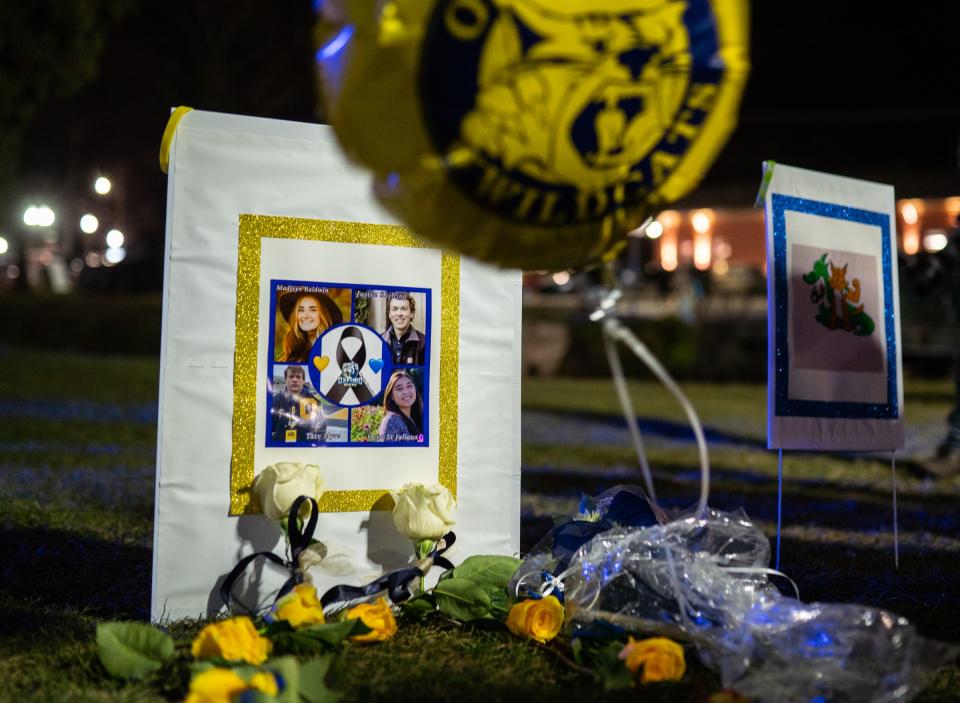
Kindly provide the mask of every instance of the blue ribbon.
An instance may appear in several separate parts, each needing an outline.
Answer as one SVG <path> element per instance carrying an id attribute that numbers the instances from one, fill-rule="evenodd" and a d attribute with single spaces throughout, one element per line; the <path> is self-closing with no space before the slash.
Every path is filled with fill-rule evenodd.
<path id="1" fill-rule="evenodd" d="M 580 513 L 586 513 L 595 510 L 601 514 L 597 521 L 580 520 L 575 518 L 556 527 L 552 532 L 552 555 L 560 559 L 553 572 L 556 576 L 566 569 L 571 559 L 577 550 L 597 535 L 617 527 L 641 527 L 656 524 L 656 518 L 645 498 L 628 487 L 618 485 L 594 498 L 583 496 L 579 506 Z"/>
<path id="2" fill-rule="evenodd" d="M 544 571 L 541 577 L 545 582 L 565 571 L 576 552 L 585 544 L 598 535 L 617 527 L 643 527 L 657 524 L 657 519 L 644 494 L 633 486 L 614 486 L 595 497 L 583 495 L 578 507 L 579 515 L 556 525 L 538 544 L 530 554 L 544 554 L 548 552 L 553 557 L 551 571 Z M 538 597 L 540 592 L 527 586 L 525 597 Z M 593 513 L 597 515 L 597 520 L 583 519 L 579 516 Z M 553 594 L 563 602 L 563 592 L 556 588 Z"/>

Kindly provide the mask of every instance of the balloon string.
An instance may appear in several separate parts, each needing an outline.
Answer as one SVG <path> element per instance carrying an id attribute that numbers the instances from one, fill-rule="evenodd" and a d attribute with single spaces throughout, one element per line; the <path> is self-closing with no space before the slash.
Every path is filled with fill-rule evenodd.
<path id="1" fill-rule="evenodd" d="M 791 585 L 798 601 L 800 598 L 799 589 L 796 583 L 788 576 L 784 573 L 777 570 L 764 567 L 727 567 L 723 566 L 724 570 L 732 573 L 755 574 L 760 574 L 780 577 L 786 579 Z"/>
<path id="2" fill-rule="evenodd" d="M 630 398 L 618 351 L 612 338 L 604 325 L 603 342 L 612 374 L 613 382 L 625 416 L 631 438 L 643 475 L 645 485 L 649 496 L 648 501 L 655 505 L 658 503 L 652 477 L 652 473 L 646 455 L 641 433 L 639 429 L 634 408 Z"/>
<path id="3" fill-rule="evenodd" d="M 705 518 L 710 482 L 710 471 L 705 437 L 698 417 L 692 405 L 679 387 L 666 370 L 649 350 L 632 332 L 613 317 L 606 317 L 603 324 L 605 333 L 613 340 L 623 342 L 654 374 L 675 397 L 685 412 L 694 433 L 698 448 L 701 474 L 701 488 L 695 516 L 699 519 Z M 649 474 L 649 467 L 646 467 L 645 479 L 652 485 L 652 478 Z M 635 424 L 635 416 L 626 409 L 628 424 L 632 419 Z"/>

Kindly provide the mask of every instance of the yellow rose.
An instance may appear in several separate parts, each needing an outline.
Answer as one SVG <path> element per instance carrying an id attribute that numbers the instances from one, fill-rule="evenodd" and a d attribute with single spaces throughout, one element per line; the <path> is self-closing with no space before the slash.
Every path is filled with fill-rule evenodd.
<path id="1" fill-rule="evenodd" d="M 350 638 L 358 642 L 367 642 L 384 641 L 392 637 L 397 631 L 397 625 L 392 611 L 385 598 L 381 597 L 374 604 L 360 604 L 348 610 L 345 616 L 346 619 L 360 619 L 371 631 L 361 635 L 355 635 Z"/>
<path id="2" fill-rule="evenodd" d="M 252 488 L 259 498 L 262 511 L 265 516 L 274 520 L 286 520 L 291 507 L 297 498 L 302 495 L 319 500 L 323 493 L 324 482 L 318 466 L 296 462 L 282 462 L 265 467 L 255 478 Z M 309 507 L 305 506 L 301 509 L 301 517 L 309 516 Z"/>
<path id="3" fill-rule="evenodd" d="M 295 629 L 324 623 L 323 611 L 314 586 L 305 584 L 298 584 L 286 595 L 277 601 L 273 607 L 274 617 L 278 620 L 286 621 Z"/>
<path id="4" fill-rule="evenodd" d="M 618 655 L 621 660 L 625 660 L 625 665 L 631 672 L 636 673 L 642 666 L 643 670 L 641 683 L 679 680 L 684 675 L 686 668 L 683 647 L 668 638 L 656 637 L 638 641 L 630 636 L 628 642 Z"/>
<path id="5" fill-rule="evenodd" d="M 225 668 L 213 668 L 200 673 L 193 677 L 190 683 L 190 688 L 184 703 L 231 703 L 235 696 L 249 690 L 256 690 L 275 697 L 279 690 L 275 677 L 271 673 L 261 672 L 253 675 L 248 683 L 233 670 Z"/>
<path id="6" fill-rule="evenodd" d="M 267 639 L 259 635 L 250 618 L 241 615 L 221 622 L 209 624 L 203 629 L 192 643 L 191 652 L 195 658 L 204 658 L 219 657 L 229 661 L 243 661 L 257 666 L 265 661 L 272 649 L 272 643 Z"/>
<path id="7" fill-rule="evenodd" d="M 519 636 L 529 638 L 541 643 L 551 640 L 559 634 L 564 618 L 564 607 L 555 596 L 550 595 L 540 599 L 528 599 L 515 604 L 508 613 L 507 626 L 510 631 Z"/>
<path id="8" fill-rule="evenodd" d="M 260 672 L 253 675 L 249 681 L 249 686 L 254 689 L 275 697 L 279 691 L 276 677 L 271 672 Z"/>
<path id="9" fill-rule="evenodd" d="M 447 533 L 454 524 L 453 513 L 455 506 L 455 501 L 449 489 L 441 484 L 434 484 L 430 486 L 409 483 L 403 486 L 399 493 L 393 494 L 395 505 L 392 514 L 394 524 L 399 532 L 415 542 L 426 540 L 437 540 Z"/>

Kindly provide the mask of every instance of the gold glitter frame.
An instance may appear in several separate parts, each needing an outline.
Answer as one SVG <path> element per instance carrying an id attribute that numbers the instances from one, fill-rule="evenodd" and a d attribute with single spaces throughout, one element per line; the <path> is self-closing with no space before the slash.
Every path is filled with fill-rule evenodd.
<path id="1" fill-rule="evenodd" d="M 230 515 L 259 514 L 260 507 L 251 487 L 254 477 L 256 406 L 260 394 L 257 366 L 259 328 L 261 239 L 269 238 L 422 248 L 432 248 L 407 229 L 401 226 L 242 214 L 239 223 L 236 341 L 234 369 L 233 418 L 230 489 Z M 460 292 L 460 257 L 444 249 L 441 255 L 439 405 L 439 455 L 438 480 L 456 496 L 457 488 L 458 388 Z M 393 502 L 387 489 L 326 491 L 318 502 L 321 512 L 348 512 L 392 509 Z"/>

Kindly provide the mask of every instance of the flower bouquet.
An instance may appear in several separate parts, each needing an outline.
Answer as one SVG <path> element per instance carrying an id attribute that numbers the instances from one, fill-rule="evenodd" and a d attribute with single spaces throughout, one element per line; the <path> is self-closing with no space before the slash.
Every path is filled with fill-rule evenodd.
<path id="1" fill-rule="evenodd" d="M 556 653 L 576 669 L 592 671 L 609 686 L 678 680 L 684 673 L 683 648 L 673 642 L 672 665 L 665 664 L 656 653 L 661 645 L 644 645 L 643 653 L 631 653 L 640 645 L 619 640 L 600 655 L 595 647 L 575 646 L 570 652 L 576 663 L 556 643 L 566 621 L 562 593 L 543 595 L 509 588 L 523 560 L 512 556 L 473 555 L 454 566 L 443 554 L 455 543 L 454 527 L 455 499 L 444 485 L 408 484 L 394 494 L 393 525 L 411 544 L 410 566 L 385 575 L 364 586 L 339 585 L 320 595 L 312 583 L 311 570 L 323 567 L 328 551 L 314 535 L 317 519 L 317 499 L 323 494 L 324 482 L 318 466 L 288 462 L 267 467 L 257 475 L 253 485 L 265 518 L 281 523 L 288 546 L 284 557 L 265 551 L 242 558 L 219 590 L 225 605 L 232 613 L 237 607 L 230 593 L 235 580 L 255 558 L 265 558 L 289 570 L 290 576 L 268 609 L 235 614 L 207 624 L 190 640 L 176 641 L 159 627 L 135 623 L 101 623 L 97 632 L 100 662 L 112 676 L 123 679 L 139 679 L 165 667 L 190 672 L 184 700 L 190 703 L 241 701 L 325 701 L 334 696 L 329 675 L 343 647 L 375 644 L 395 637 L 400 623 L 437 618 L 469 625 L 499 628 Z M 425 575 L 437 566 L 443 570 L 433 588 L 426 588 Z"/>
<path id="2" fill-rule="evenodd" d="M 500 629 L 543 649 L 607 689 L 682 683 L 688 671 L 686 654 L 694 647 L 702 662 L 719 673 L 726 688 L 706 696 L 708 703 L 800 700 L 811 688 L 847 695 L 853 685 L 868 693 L 862 700 L 879 700 L 892 688 L 915 691 L 929 650 L 906 621 L 863 606 L 807 604 L 782 596 L 769 581 L 769 541 L 742 513 L 696 512 L 666 520 L 639 488 L 617 487 L 593 498 L 584 496 L 577 515 L 559 522 L 524 559 L 500 555 L 473 555 L 454 565 L 445 554 L 454 544 L 455 499 L 444 485 L 408 484 L 394 494 L 393 525 L 411 544 L 410 564 L 361 586 L 341 584 L 319 595 L 309 573 L 328 559 L 326 548 L 314 535 L 324 482 L 317 466 L 286 463 L 264 468 L 253 484 L 266 518 L 282 523 L 288 547 L 284 557 L 265 551 L 242 558 L 219 591 L 231 618 L 209 623 L 191 640 L 177 642 L 158 627 L 133 623 L 102 623 L 96 632 L 100 659 L 106 671 L 117 678 L 140 678 L 165 667 L 189 670 L 185 700 L 191 703 L 239 701 L 332 701 L 330 672 L 344 647 L 376 644 L 392 639 L 401 625 L 436 618 L 472 627 Z M 269 608 L 236 614 L 231 592 L 234 580 L 256 558 L 266 558 L 291 573 Z M 882 658 L 886 678 L 871 677 L 877 666 L 869 651 Z M 427 588 L 425 576 L 437 566 L 442 570 L 434 586 Z"/>

